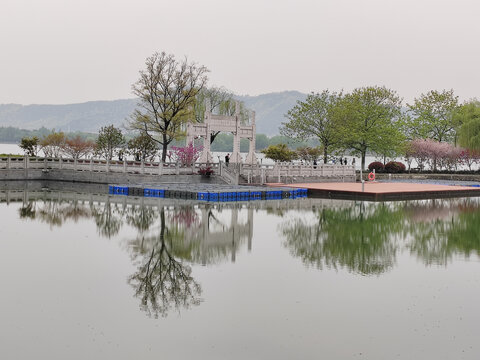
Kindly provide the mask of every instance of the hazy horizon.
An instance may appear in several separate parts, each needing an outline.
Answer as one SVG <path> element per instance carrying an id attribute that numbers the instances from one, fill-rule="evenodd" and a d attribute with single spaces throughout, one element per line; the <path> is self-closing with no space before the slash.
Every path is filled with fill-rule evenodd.
<path id="1" fill-rule="evenodd" d="M 480 50 L 474 43 L 480 32 L 480 24 L 477 20 L 480 4 L 473 0 L 323 0 L 281 0 L 277 1 L 247 0 L 241 3 L 226 0 L 188 1 L 179 2 L 146 0 L 131 1 L 93 0 L 76 1 L 72 0 L 3 0 L 0 15 L 0 43 L 2 47 L 2 65 L 0 69 L 0 103 L 33 104 L 72 104 L 90 101 L 125 99 L 134 98 L 131 89 L 146 58 L 156 51 L 171 53 L 180 59 L 184 56 L 210 69 L 210 86 L 223 86 L 237 94 L 255 95 L 292 90 L 304 93 L 318 92 L 324 89 L 349 91 L 357 87 L 373 85 L 386 86 L 397 91 L 407 102 L 429 90 L 453 89 L 462 101 L 480 96 Z"/>
<path id="2" fill-rule="evenodd" d="M 113 99 L 96 99 L 78 102 L 66 103 L 32 103 L 28 104 L 14 103 L 0 103 L 0 105 L 19 105 L 26 106 L 35 105 L 33 106 L 39 105 L 43 106 L 58 105 L 73 105 L 86 103 L 93 102 L 109 102 L 114 101 L 133 100 L 136 98 L 132 95 L 133 96 L 123 98 Z M 254 97 L 273 94 L 277 94 L 295 92 L 305 94 L 307 94 L 296 90 L 286 90 L 282 91 L 278 91 L 266 93 L 262 93 L 257 95 L 245 94 L 235 94 L 235 96 L 242 97 Z"/>

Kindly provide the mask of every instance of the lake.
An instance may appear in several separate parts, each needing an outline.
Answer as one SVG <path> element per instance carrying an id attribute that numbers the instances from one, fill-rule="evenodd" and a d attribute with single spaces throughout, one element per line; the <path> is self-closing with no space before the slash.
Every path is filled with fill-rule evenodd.
<path id="1" fill-rule="evenodd" d="M 24 151 L 17 145 L 19 144 L 10 144 L 0 143 L 0 154 L 6 154 L 19 155 L 23 155 L 24 153 Z"/>
<path id="2" fill-rule="evenodd" d="M 374 203 L 320 199 L 256 201 L 242 203 L 198 204 L 172 199 L 137 198 L 105 194 L 105 187 L 54 183 L 0 183 L 0 269 L 2 289 L 0 300 L 0 345 L 2 358 L 13 359 L 392 359 L 478 359 L 480 324 L 480 200 L 475 198 Z"/>

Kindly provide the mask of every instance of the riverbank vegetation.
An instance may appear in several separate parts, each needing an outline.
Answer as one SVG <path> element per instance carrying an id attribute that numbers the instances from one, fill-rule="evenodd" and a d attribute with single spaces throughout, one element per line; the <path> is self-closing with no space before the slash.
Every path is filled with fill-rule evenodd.
<path id="1" fill-rule="evenodd" d="M 464 165 L 471 171 L 473 165 L 479 165 L 480 137 L 480 101 L 471 100 L 461 104 L 453 90 L 430 91 L 415 98 L 412 104 L 405 104 L 395 91 L 384 87 L 373 86 L 354 89 L 351 93 L 331 93 L 326 90 L 321 93 L 311 93 L 305 101 L 300 101 L 285 115 L 288 121 L 284 122 L 280 130 L 282 134 L 302 141 L 316 139 L 323 150 L 323 159 L 326 163 L 331 154 L 348 154 L 360 157 L 362 169 L 366 167 L 365 160 L 367 153 L 383 159 L 383 166 L 388 158 L 404 157 L 409 169 L 413 159 L 417 163 L 420 171 L 428 169 L 432 171 L 453 171 Z"/>

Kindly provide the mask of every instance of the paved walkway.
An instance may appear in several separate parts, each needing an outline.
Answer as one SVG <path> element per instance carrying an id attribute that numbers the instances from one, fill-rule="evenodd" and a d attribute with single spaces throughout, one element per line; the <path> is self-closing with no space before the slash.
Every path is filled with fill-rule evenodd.
<path id="1" fill-rule="evenodd" d="M 362 193 L 362 183 L 314 183 L 292 184 L 266 184 L 270 186 L 284 186 L 302 188 L 307 188 L 309 191 L 309 195 L 334 198 L 343 198 L 372 200 L 376 201 L 389 200 L 397 200 L 421 198 L 461 197 L 466 196 L 480 196 L 480 188 L 476 187 L 429 184 L 391 182 L 387 183 L 381 182 L 365 182 L 364 189 Z"/>

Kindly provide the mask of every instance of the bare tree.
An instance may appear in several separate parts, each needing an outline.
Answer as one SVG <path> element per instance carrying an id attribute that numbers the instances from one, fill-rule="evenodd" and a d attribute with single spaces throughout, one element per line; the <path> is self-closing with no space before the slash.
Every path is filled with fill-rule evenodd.
<path id="1" fill-rule="evenodd" d="M 163 52 L 154 54 L 146 59 L 146 68 L 140 71 L 140 76 L 137 82 L 132 85 L 133 92 L 139 99 L 138 106 L 129 122 L 130 128 L 142 131 L 155 141 L 162 145 L 162 162 L 165 162 L 168 146 L 171 142 L 184 136 L 184 128 L 187 121 L 194 117 L 194 105 L 197 94 L 206 85 L 208 68 L 190 62 L 185 58 L 181 61 L 177 61 L 174 56 Z"/>
<path id="2" fill-rule="evenodd" d="M 89 154 L 94 151 L 96 145 L 94 141 L 84 139 L 78 135 L 73 138 L 66 140 L 64 147 L 64 152 L 68 155 L 76 159 L 80 158 Z"/>

